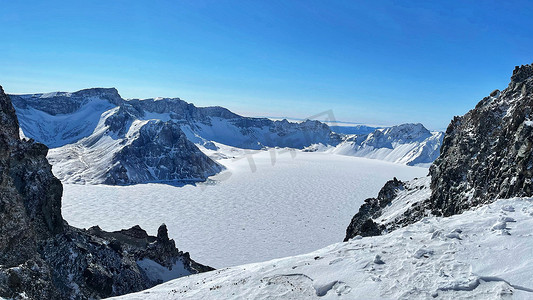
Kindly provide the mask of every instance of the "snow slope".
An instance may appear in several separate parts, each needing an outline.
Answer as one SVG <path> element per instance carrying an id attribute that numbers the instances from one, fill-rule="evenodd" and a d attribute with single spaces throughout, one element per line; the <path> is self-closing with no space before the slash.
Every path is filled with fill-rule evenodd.
<path id="1" fill-rule="evenodd" d="M 428 167 L 439 155 L 443 137 L 443 132 L 430 132 L 421 124 L 404 124 L 383 129 L 377 129 L 371 133 L 366 135 L 357 135 L 347 138 L 341 143 L 335 147 L 326 149 L 325 150 L 331 153 L 376 159 L 402 164 L 423 166 Z"/>
<path id="2" fill-rule="evenodd" d="M 44 141 L 49 148 L 55 148 L 70 144 L 90 135 L 91 135 L 101 120 L 102 114 L 116 106 L 105 100 L 95 97 L 87 99 L 86 103 L 82 104 L 80 108 L 76 111 L 68 114 L 61 114 L 51 115 L 48 113 L 34 108 L 30 106 L 24 108 L 20 107 L 17 108 L 17 114 L 21 129 L 26 137 L 30 137 L 40 142 Z"/>
<path id="3" fill-rule="evenodd" d="M 533 198 L 514 198 L 497 202 L 447 218 L 430 217 L 385 235 L 365 238 L 356 238 L 344 243 L 338 243 L 308 254 L 223 269 L 173 280 L 145 291 L 116 298 L 129 300 L 142 299 L 390 299 L 531 299 L 533 295 L 533 284 L 531 273 L 533 266 L 533 236 L 530 230 L 533 226 Z"/>
<path id="4" fill-rule="evenodd" d="M 321 153 L 309 153 L 279 149 L 267 151 L 250 152 L 243 156 L 244 150 L 229 148 L 225 153 L 239 158 L 222 160 L 227 170 L 211 178 L 205 183 L 180 187 L 164 184 L 146 184 L 131 186 L 80 185 L 65 184 L 62 209 L 64 218 L 73 226 L 89 228 L 97 223 L 103 230 L 117 230 L 138 224 L 151 233 L 155 233 L 162 222 L 168 226 L 170 238 L 174 239 L 181 250 L 190 252 L 198 262 L 217 268 L 260 261 L 308 252 L 342 240 L 346 227 L 364 199 L 375 195 L 387 180 L 395 176 L 403 180 L 427 175 L 428 169 L 412 167 L 374 160 Z"/>

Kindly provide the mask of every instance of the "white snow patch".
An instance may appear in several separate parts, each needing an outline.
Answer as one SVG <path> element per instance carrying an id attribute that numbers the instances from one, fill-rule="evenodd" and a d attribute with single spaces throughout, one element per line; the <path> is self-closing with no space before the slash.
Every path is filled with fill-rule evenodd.
<path id="1" fill-rule="evenodd" d="M 115 106 L 105 100 L 97 98 L 89 98 L 87 102 L 76 111 L 70 114 L 65 114 L 51 115 L 47 113 L 33 108 L 23 109 L 15 107 L 19 121 L 20 127 L 25 136 L 29 136 L 39 141 L 46 141 L 46 144 L 51 148 L 63 146 L 77 141 L 92 134 L 100 120 L 101 115 Z"/>
<path id="2" fill-rule="evenodd" d="M 147 258 L 142 259 L 137 261 L 138 266 L 142 269 L 151 280 L 156 281 L 164 282 L 181 277 L 191 275 L 191 272 L 187 270 L 181 260 L 177 260 L 174 264 L 171 269 L 167 268 L 152 260 Z"/>

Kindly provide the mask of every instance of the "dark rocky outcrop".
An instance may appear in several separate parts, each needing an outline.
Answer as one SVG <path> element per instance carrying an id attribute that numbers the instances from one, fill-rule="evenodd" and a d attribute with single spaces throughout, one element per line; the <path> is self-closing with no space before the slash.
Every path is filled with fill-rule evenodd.
<path id="1" fill-rule="evenodd" d="M 160 282 L 139 266 L 138 261 L 148 259 L 160 266 L 162 270 L 178 266 L 190 274 L 211 270 L 211 268 L 199 264 L 191 260 L 188 254 L 179 251 L 168 237 L 166 226 L 162 225 L 158 231 L 157 237 L 150 236 L 143 230 L 137 227 L 117 232 L 106 232 L 96 227 L 85 230 L 69 226 L 61 217 L 61 206 L 62 186 L 59 180 L 53 176 L 50 165 L 46 159 L 47 147 L 31 140 L 20 140 L 18 122 L 10 100 L 0 88 L 0 297 L 19 299 L 77 299 L 100 298 L 137 291 L 154 286 Z"/>
<path id="2" fill-rule="evenodd" d="M 477 104 L 476 108 L 461 117 L 455 117 L 447 129 L 442 148 L 441 155 L 430 168 L 432 194 L 429 208 L 434 214 L 447 216 L 459 213 L 474 206 L 490 202 L 497 198 L 508 198 L 516 196 L 533 196 L 533 151 L 533 121 L 533 65 L 515 67 L 509 86 L 501 92 L 496 90 Z"/>
<path id="3" fill-rule="evenodd" d="M 454 117 L 446 131 L 441 149 L 440 155 L 430 167 L 431 185 L 431 193 L 427 199 L 419 202 L 404 213 L 401 219 L 394 220 L 395 224 L 372 224 L 377 216 L 381 215 L 384 210 L 375 199 L 367 200 L 348 228 L 345 240 L 349 239 L 358 234 L 367 235 L 381 234 L 383 232 L 374 228 L 402 226 L 415 222 L 427 215 L 448 216 L 457 214 L 476 206 L 492 202 L 499 198 L 533 196 L 533 82 L 533 65 L 523 65 L 514 69 L 509 86 L 502 91 L 496 90 L 478 103 L 476 107 L 461 117 Z M 366 224 L 369 230 L 362 230 L 362 224 Z"/>
<path id="4" fill-rule="evenodd" d="M 404 183 L 395 178 L 392 180 L 388 181 L 380 191 L 377 198 L 369 198 L 364 201 L 365 202 L 360 208 L 358 213 L 353 218 L 346 231 L 346 236 L 345 241 L 358 235 L 365 237 L 366 236 L 371 236 L 380 235 L 383 229 L 384 229 L 382 225 L 376 223 L 373 219 L 379 217 L 382 209 L 389 205 L 396 196 L 399 191 L 405 189 Z"/>

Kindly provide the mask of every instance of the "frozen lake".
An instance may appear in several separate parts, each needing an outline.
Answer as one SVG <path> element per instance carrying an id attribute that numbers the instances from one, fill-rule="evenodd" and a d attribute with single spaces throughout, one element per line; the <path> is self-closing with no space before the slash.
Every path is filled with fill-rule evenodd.
<path id="1" fill-rule="evenodd" d="M 252 156 L 253 165 L 249 159 L 221 160 L 228 170 L 212 178 L 216 183 L 178 187 L 165 184 L 146 184 L 130 186 L 80 185 L 64 184 L 63 217 L 73 226 L 85 228 L 98 224 L 103 230 L 118 230 L 138 224 L 154 236 L 160 224 L 165 223 L 178 248 L 191 253 L 191 257 L 200 263 L 219 268 L 306 253 L 343 240 L 347 226 L 364 199 L 375 196 L 386 181 L 396 177 L 402 181 L 427 175 L 428 169 L 412 167 L 375 160 L 330 154 L 297 152 L 294 157 L 288 152 L 279 152 L 273 165 L 269 152 L 263 151 Z"/>

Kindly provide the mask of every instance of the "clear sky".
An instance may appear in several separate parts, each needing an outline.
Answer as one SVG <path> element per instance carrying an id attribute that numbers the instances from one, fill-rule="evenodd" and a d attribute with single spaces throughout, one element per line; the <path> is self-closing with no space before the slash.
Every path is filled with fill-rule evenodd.
<path id="1" fill-rule="evenodd" d="M 8 93 L 24 93 L 77 90 L 90 87 L 116 87 L 124 98 L 179 97 L 200 106 L 219 105 L 248 116 L 285 116 L 301 118 L 331 109 L 338 120 L 379 124 L 396 124 L 408 122 L 421 122 L 431 129 L 444 129 L 453 115 L 462 115 L 493 90 L 506 88 L 514 65 L 533 63 L 533 3 L 526 1 L 290 1 L 203 1 L 199 0 L 183 1 L 26 1 L 0 0 L 0 83 Z"/>

